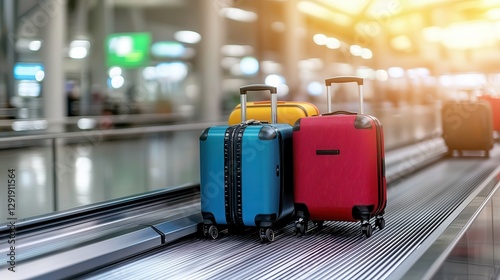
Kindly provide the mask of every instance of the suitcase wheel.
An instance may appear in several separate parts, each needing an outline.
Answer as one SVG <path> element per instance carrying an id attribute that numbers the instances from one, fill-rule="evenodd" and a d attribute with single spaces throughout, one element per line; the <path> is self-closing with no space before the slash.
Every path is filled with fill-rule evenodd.
<path id="1" fill-rule="evenodd" d="M 260 228 L 259 230 L 259 234 L 261 242 L 272 242 L 275 240 L 275 236 L 274 231 L 270 228 Z"/>
<path id="2" fill-rule="evenodd" d="M 361 226 L 362 233 L 368 238 L 372 235 L 372 227 L 370 223 L 366 222 L 367 223 L 363 223 Z"/>
<path id="3" fill-rule="evenodd" d="M 490 151 L 489 150 L 485 150 L 485 157 L 488 158 L 490 157 Z"/>
<path id="4" fill-rule="evenodd" d="M 308 222 L 306 219 L 300 218 L 295 222 L 295 228 L 294 230 L 295 234 L 304 235 L 306 235 L 305 234 L 307 230 L 307 226 Z"/>
<path id="5" fill-rule="evenodd" d="M 207 232 L 209 237 L 215 240 L 216 239 L 217 239 L 219 235 L 219 231 L 217 227 L 218 226 L 212 225 L 210 225 Z"/>
<path id="6" fill-rule="evenodd" d="M 385 226 L 385 219 L 382 217 L 378 217 L 375 221 L 375 226 L 379 228 L 381 231 Z"/>

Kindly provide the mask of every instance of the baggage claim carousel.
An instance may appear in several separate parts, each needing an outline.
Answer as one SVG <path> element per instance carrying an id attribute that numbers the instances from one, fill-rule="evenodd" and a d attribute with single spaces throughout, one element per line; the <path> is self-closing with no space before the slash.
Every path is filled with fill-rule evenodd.
<path id="1" fill-rule="evenodd" d="M 370 239 L 361 234 L 359 223 L 343 222 L 326 222 L 320 232 L 311 223 L 305 236 L 295 236 L 292 223 L 275 230 L 276 240 L 271 243 L 260 243 L 256 230 L 251 229 L 240 235 L 231 235 L 222 230 L 219 240 L 208 240 L 199 234 L 201 218 L 199 185 L 189 184 L 39 217 L 17 223 L 16 236 L 17 263 L 15 276 L 8 269 L 5 260 L 0 265 L 0 279 L 58 279 L 62 278 L 81 279 L 430 279 L 444 273 L 464 276 L 460 269 L 444 272 L 443 264 L 457 262 L 450 259 L 450 252 L 460 252 L 460 244 L 485 205 L 500 196 L 496 190 L 500 184 L 500 147 L 497 143 L 489 158 L 472 152 L 461 157 L 445 157 L 446 149 L 441 138 L 436 138 L 395 150 L 386 152 L 386 171 L 388 183 L 388 202 L 385 216 L 386 226 L 383 230 L 375 229 Z M 465 275 L 474 275 L 482 279 L 491 279 L 498 274 L 498 264 L 470 266 L 466 258 L 473 258 L 468 251 L 461 259 L 467 267 Z M 6 245 L 10 229 L 4 224 L 0 229 L 0 242 Z M 4 257 L 9 251 L 2 245 L 0 253 Z"/>

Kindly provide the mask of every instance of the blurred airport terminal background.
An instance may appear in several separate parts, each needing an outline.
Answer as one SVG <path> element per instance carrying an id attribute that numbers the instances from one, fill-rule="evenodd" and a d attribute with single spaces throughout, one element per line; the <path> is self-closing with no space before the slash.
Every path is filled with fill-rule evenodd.
<path id="1" fill-rule="evenodd" d="M 500 105 L 500 77 L 500 0 L 0 0 L 0 244 L 0 279 L 460 279 L 500 279 L 500 110 L 492 105 L 495 130 L 491 135 L 486 104 L 475 112 L 470 105 L 446 107 L 450 102 L 487 97 L 491 104 Z M 292 219 L 288 225 L 275 225 L 276 242 L 259 244 L 257 229 L 240 234 L 221 228 L 221 239 L 213 240 L 201 237 L 201 204 L 200 181 L 200 134 L 208 127 L 227 123 L 229 114 L 238 103 L 240 86 L 263 83 L 277 87 L 279 101 L 310 101 L 324 114 L 327 109 L 325 79 L 337 76 L 358 76 L 364 79 L 364 112 L 378 118 L 383 125 L 385 149 L 384 170 L 387 188 L 386 228 L 374 228 L 374 235 L 366 239 L 357 223 L 332 221 L 310 225 L 304 236 L 297 236 Z M 357 84 L 334 84 L 333 110 L 358 111 Z M 477 151 L 459 145 L 449 154 L 449 141 L 477 144 L 482 137 L 489 146 Z M 259 92 L 249 95 L 249 101 L 268 100 L 268 93 Z M 459 128 L 449 133 L 451 124 Z"/>
<path id="2" fill-rule="evenodd" d="M 385 126 L 387 150 L 441 135 L 440 109 L 443 101 L 473 98 L 484 93 L 497 94 L 500 84 L 500 0 L 431 1 L 399 0 L 144 0 L 0 0 L 0 184 L 7 182 L 7 169 L 16 169 L 18 179 L 19 217 L 23 218 L 199 180 L 198 137 L 203 128 L 216 123 L 224 123 L 232 109 L 239 101 L 239 86 L 255 83 L 264 83 L 277 86 L 280 100 L 312 101 L 324 113 L 326 109 L 325 78 L 341 75 L 356 75 L 364 78 L 366 112 L 377 116 Z M 335 109 L 357 110 L 356 86 L 343 85 L 336 88 L 332 103 Z M 265 100 L 267 95 L 255 95 L 252 100 Z M 6 196 L 6 188 L 1 188 L 0 197 Z"/>

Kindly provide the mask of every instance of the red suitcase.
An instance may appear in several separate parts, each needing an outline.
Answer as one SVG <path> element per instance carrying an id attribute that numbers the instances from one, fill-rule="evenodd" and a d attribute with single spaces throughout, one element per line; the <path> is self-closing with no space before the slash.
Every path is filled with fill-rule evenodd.
<path id="1" fill-rule="evenodd" d="M 355 82 L 359 85 L 360 101 L 360 114 L 342 111 L 299 119 L 294 126 L 293 137 L 294 169 L 294 197 L 296 216 L 295 229 L 297 233 L 304 234 L 309 220 L 317 223 L 321 228 L 323 221 L 361 221 L 361 231 L 369 238 L 372 233 L 370 219 L 375 217 L 375 226 L 381 229 L 386 225 L 383 216 L 387 200 L 386 191 L 383 130 L 379 121 L 374 117 L 363 113 L 363 79 L 356 77 L 334 77 L 326 80 L 328 109 L 331 113 L 331 99 L 330 84 L 335 83 Z"/>
<path id="2" fill-rule="evenodd" d="M 479 98 L 489 102 L 491 106 L 493 115 L 493 129 L 496 131 L 500 132 L 500 97 L 492 96 L 488 95 L 484 95 Z"/>

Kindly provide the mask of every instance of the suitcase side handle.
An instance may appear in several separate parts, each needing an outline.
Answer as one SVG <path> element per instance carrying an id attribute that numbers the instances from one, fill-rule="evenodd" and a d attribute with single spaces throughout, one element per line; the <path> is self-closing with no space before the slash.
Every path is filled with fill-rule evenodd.
<path id="1" fill-rule="evenodd" d="M 336 111 L 334 112 L 333 112 L 322 114 L 323 116 L 328 115 L 357 115 L 357 113 L 356 112 L 346 111 Z"/>
<path id="2" fill-rule="evenodd" d="M 267 85 L 263 84 L 253 84 L 240 87 L 240 102 L 241 120 L 242 122 L 246 121 L 247 92 L 252 91 L 269 91 L 271 94 L 271 123 L 277 123 L 277 87 Z"/>
<path id="3" fill-rule="evenodd" d="M 332 113 L 331 98 L 331 84 L 334 83 L 342 83 L 355 82 L 358 84 L 359 90 L 359 114 L 363 114 L 364 113 L 363 106 L 363 78 L 358 77 L 354 76 L 339 76 L 335 77 L 329 78 L 325 80 L 325 84 L 327 88 L 327 109 L 328 113 Z"/>

